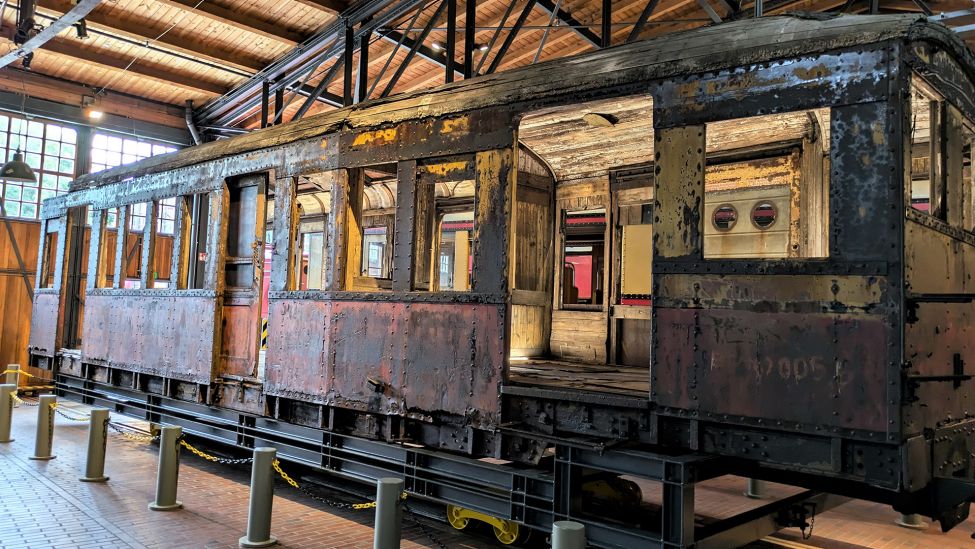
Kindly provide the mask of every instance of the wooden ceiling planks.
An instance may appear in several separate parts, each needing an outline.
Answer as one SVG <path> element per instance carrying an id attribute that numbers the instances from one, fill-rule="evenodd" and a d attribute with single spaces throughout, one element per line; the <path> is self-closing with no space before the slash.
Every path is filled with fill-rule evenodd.
<path id="1" fill-rule="evenodd" d="M 100 88 L 105 87 L 180 106 L 189 98 L 199 105 L 222 94 L 294 48 L 296 44 L 333 22 L 338 11 L 347 5 L 346 0 L 117 0 L 103 3 L 89 16 L 90 38 L 80 42 L 69 29 L 47 48 L 39 51 L 34 60 L 34 71 Z M 641 37 L 645 38 L 707 24 L 711 21 L 697 0 L 661 0 Z M 548 10 L 536 5 L 523 28 L 515 38 L 498 70 L 505 70 L 533 63 L 545 27 L 553 20 Z M 398 81 L 394 92 L 431 88 L 444 82 L 444 62 L 417 55 Z M 556 19 L 538 60 L 542 61 L 593 50 L 594 45 Z M 509 5 L 509 0 L 478 1 L 476 44 L 489 44 Z M 613 0 L 613 44 L 623 44 L 648 0 Z M 589 29 L 592 36 L 600 33 L 601 2 L 593 0 L 549 1 Z M 380 74 L 396 44 L 374 34 L 370 50 L 369 83 Z M 846 0 L 796 0 L 777 3 L 768 13 L 802 10 L 842 9 Z M 527 0 L 518 0 L 481 69 L 486 71 Z M 41 14 L 54 18 L 71 6 L 71 0 L 38 0 Z M 370 97 L 379 97 L 410 48 L 403 46 Z M 457 63 L 463 60 L 465 1 L 457 0 Z M 936 12 L 968 7 L 970 0 L 935 0 L 929 3 Z M 445 22 L 443 15 L 424 44 L 430 48 L 434 42 L 446 43 Z M 411 36 L 415 38 L 438 6 L 434 0 L 416 21 Z M 404 33 L 413 14 L 409 12 L 385 28 Z M 258 108 L 254 109 L 238 123 L 249 128 L 260 126 Z M 297 96 L 290 101 L 283 120 L 288 120 L 305 100 Z M 307 84 L 314 86 L 331 65 L 331 61 L 324 64 Z M 912 1 L 891 0 L 890 9 L 911 9 Z M 342 95 L 341 75 L 327 88 L 332 94 Z M 332 108 L 319 101 L 308 113 L 313 113 Z M 723 14 L 721 2 L 711 1 L 713 8 Z M 742 4 L 746 13 L 754 3 L 749 0 Z M 151 51 L 139 44 L 152 40 Z M 475 67 L 483 54 L 475 51 Z M 128 70 L 122 71 L 134 59 L 138 59 Z"/>

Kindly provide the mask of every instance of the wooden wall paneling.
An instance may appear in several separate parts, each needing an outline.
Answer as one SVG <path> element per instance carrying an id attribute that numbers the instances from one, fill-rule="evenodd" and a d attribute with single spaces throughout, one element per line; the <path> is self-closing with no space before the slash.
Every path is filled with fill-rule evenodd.
<path id="1" fill-rule="evenodd" d="M 0 313 L 3 319 L 0 329 L 0 367 L 4 367 L 8 364 L 18 364 L 34 375 L 46 375 L 42 370 L 27 367 L 29 360 L 27 349 L 29 337 L 32 303 L 24 284 L 22 274 L 14 253 L 9 234 L 5 231 L 0 231 Z M 32 277 L 36 274 L 39 256 L 36 252 L 39 248 L 42 223 L 30 221 L 10 220 L 13 237 L 20 250 L 28 276 Z"/>

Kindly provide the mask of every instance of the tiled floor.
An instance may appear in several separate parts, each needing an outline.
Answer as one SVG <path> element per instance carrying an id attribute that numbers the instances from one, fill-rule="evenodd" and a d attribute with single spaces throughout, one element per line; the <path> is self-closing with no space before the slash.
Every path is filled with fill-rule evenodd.
<path id="1" fill-rule="evenodd" d="M 56 417 L 55 460 L 45 462 L 26 459 L 32 452 L 37 408 L 22 406 L 14 410 L 14 442 L 0 445 L 0 548 L 234 548 L 246 525 L 249 467 L 212 464 L 183 451 L 179 481 L 179 497 L 185 509 L 170 513 L 148 511 L 147 504 L 153 497 L 157 454 L 156 447 L 128 440 L 113 432 L 109 434 L 109 455 L 105 473 L 112 477 L 107 484 L 90 484 L 77 481 L 83 467 L 87 424 Z M 861 501 L 853 501 L 817 517 L 813 537 L 803 541 L 797 530 L 787 530 L 776 536 L 782 541 L 755 545 L 755 547 L 902 548 L 958 549 L 975 546 L 970 536 L 975 529 L 975 521 L 969 520 L 945 535 L 935 525 L 923 531 L 911 531 L 892 525 L 896 515 L 889 507 Z M 285 548 L 366 548 L 372 546 L 372 511 L 345 511 L 325 507 L 280 483 L 276 485 L 272 531 Z M 741 495 L 744 479 L 724 476 L 698 487 L 697 511 L 712 517 L 728 516 L 757 504 Z M 487 538 L 464 535 L 439 524 L 430 526 L 449 548 L 483 548 L 496 546 Z M 403 548 L 436 547 L 416 526 L 406 521 Z M 645 499 L 652 501 L 656 498 L 654 487 L 644 484 Z M 794 489 L 772 485 L 769 491 L 781 495 Z M 63 406 L 85 412 L 80 405 L 67 402 Z"/>

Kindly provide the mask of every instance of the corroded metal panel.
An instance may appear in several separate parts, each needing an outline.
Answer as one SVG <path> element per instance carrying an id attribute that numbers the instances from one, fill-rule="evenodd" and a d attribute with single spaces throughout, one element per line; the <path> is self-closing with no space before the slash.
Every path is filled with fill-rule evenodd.
<path id="1" fill-rule="evenodd" d="M 275 299 L 271 301 L 265 389 L 268 394 L 379 414 L 402 415 L 425 420 L 436 414 L 462 417 L 468 426 L 487 428 L 497 426 L 500 410 L 499 390 L 504 366 L 503 320 L 504 304 L 478 303 L 359 301 L 336 301 L 305 299 Z"/>
<path id="2" fill-rule="evenodd" d="M 103 291 L 88 292 L 86 302 L 82 356 L 85 361 L 130 371 L 144 373 L 208 385 L 212 377 L 214 362 L 214 331 L 216 311 L 215 299 L 211 292 L 171 292 L 155 290 L 131 292 Z"/>
<path id="3" fill-rule="evenodd" d="M 660 308 L 655 312 L 658 329 L 651 387 L 659 406 L 696 410 L 699 417 L 714 417 L 732 420 L 762 418 L 771 422 L 796 422 L 808 427 L 822 426 L 885 432 L 887 425 L 885 401 L 886 359 L 877 350 L 886 348 L 886 332 L 881 316 L 867 315 L 766 312 L 714 309 L 708 310 Z"/>
<path id="4" fill-rule="evenodd" d="M 264 389 L 266 394 L 319 403 L 325 403 L 327 367 L 329 354 L 328 345 L 328 328 L 331 315 L 331 302 L 305 299 L 270 299 L 268 321 L 269 325 L 268 342 L 265 358 L 265 379 Z"/>
<path id="5" fill-rule="evenodd" d="M 60 296 L 56 293 L 37 291 L 34 297 L 30 327 L 29 345 L 28 349 L 31 354 L 53 357 L 57 349 L 57 332 Z"/>

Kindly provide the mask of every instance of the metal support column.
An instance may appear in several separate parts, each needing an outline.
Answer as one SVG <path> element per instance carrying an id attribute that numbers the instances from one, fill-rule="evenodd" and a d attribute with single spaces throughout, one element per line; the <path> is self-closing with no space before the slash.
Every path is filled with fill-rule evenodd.
<path id="1" fill-rule="evenodd" d="M 264 80 L 262 83 L 260 104 L 261 110 L 260 114 L 261 120 L 261 128 L 265 128 L 268 127 L 269 119 L 270 85 L 269 80 Z"/>
<path id="2" fill-rule="evenodd" d="M 464 50 L 463 75 L 465 80 L 473 77 L 473 61 L 474 51 L 477 47 L 476 38 L 476 0 L 466 0 L 465 17 L 465 43 Z"/>
<path id="3" fill-rule="evenodd" d="M 356 76 L 356 83 L 355 102 L 357 103 L 367 99 L 369 88 L 369 71 L 371 31 L 366 30 L 359 38 L 359 57 L 358 68 Z"/>
<path id="4" fill-rule="evenodd" d="M 600 47 L 605 48 L 612 45 L 612 0 L 602 0 L 601 21 L 601 33 L 600 38 L 601 40 Z"/>
<path id="5" fill-rule="evenodd" d="M 345 30 L 343 57 L 344 68 L 343 81 L 343 105 L 348 106 L 352 105 L 354 100 L 353 91 L 353 61 L 355 45 L 355 38 L 354 29 L 352 23 L 347 23 Z"/>
<path id="6" fill-rule="evenodd" d="M 457 7 L 457 0 L 445 0 L 447 3 L 447 23 L 445 53 L 446 57 L 445 70 L 445 83 L 450 83 L 454 81 L 454 67 L 456 55 L 456 29 Z"/>
<path id="7" fill-rule="evenodd" d="M 678 484 L 663 482 L 662 523 L 661 538 L 664 543 L 682 547 L 693 542 L 694 538 L 694 486 L 690 484 Z"/>

